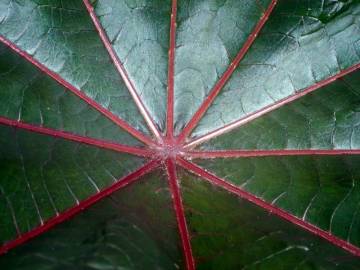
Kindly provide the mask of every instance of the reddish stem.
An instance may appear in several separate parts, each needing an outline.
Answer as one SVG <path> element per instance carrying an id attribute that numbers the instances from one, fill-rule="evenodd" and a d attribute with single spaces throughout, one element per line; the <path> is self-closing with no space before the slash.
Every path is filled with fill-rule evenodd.
<path id="1" fill-rule="evenodd" d="M 38 133 L 68 140 L 86 144 L 115 151 L 120 152 L 127 153 L 135 155 L 149 157 L 154 155 L 153 151 L 146 149 L 119 144 L 91 138 L 77 135 L 67 132 L 52 129 L 34 125 L 21 122 L 2 117 L 0 115 L 0 124 L 6 125 Z"/>
<path id="2" fill-rule="evenodd" d="M 159 131 L 150 115 L 145 106 L 140 98 L 136 89 L 134 85 L 130 79 L 124 67 L 118 57 L 111 43 L 108 38 L 106 33 L 97 17 L 93 7 L 88 0 L 83 0 L 83 2 L 86 7 L 98 33 L 114 64 L 117 70 L 122 78 L 139 110 L 146 122 L 149 128 L 152 132 L 159 142 L 162 142 L 162 137 Z"/>
<path id="3" fill-rule="evenodd" d="M 184 142 L 188 136 L 195 127 L 205 113 L 208 109 L 224 86 L 231 76 L 255 40 L 258 34 L 261 30 L 265 24 L 269 17 L 276 4 L 277 0 L 272 0 L 269 6 L 253 30 L 233 61 L 225 72 L 216 84 L 204 101 L 200 107 L 196 112 L 180 134 L 178 138 L 178 142 Z"/>
<path id="4" fill-rule="evenodd" d="M 52 78 L 67 89 L 83 100 L 115 123 L 123 129 L 141 141 L 149 145 L 153 145 L 154 144 L 151 139 L 146 136 L 115 115 L 87 96 L 80 90 L 68 82 L 63 79 L 60 75 L 52 71 L 36 60 L 34 58 L 24 51 L 23 51 L 13 43 L 0 35 L 0 41 L 14 51 L 31 63 L 43 72 Z"/>
<path id="5" fill-rule="evenodd" d="M 360 257 L 360 248 L 355 246 L 348 242 L 335 236 L 330 233 L 319 228 L 289 213 L 273 205 L 268 203 L 248 192 L 243 190 L 236 186 L 208 172 L 202 168 L 188 161 L 179 158 L 178 163 L 183 167 L 187 169 L 207 181 L 241 197 L 270 212 L 316 235 L 326 240 L 339 247 L 344 249 L 353 254 Z"/>
<path id="6" fill-rule="evenodd" d="M 314 84 L 307 88 L 301 91 L 298 91 L 294 94 L 278 101 L 259 110 L 253 113 L 249 114 L 243 118 L 238 120 L 231 123 L 197 138 L 188 143 L 183 147 L 190 148 L 213 138 L 219 136 L 232 130 L 247 123 L 256 119 L 263 115 L 272 111 L 278 108 L 294 101 L 320 88 L 325 86 L 346 75 L 360 68 L 360 63 L 355 65 L 341 71 L 335 75 L 328 78 L 324 80 Z"/>
<path id="7" fill-rule="evenodd" d="M 174 208 L 178 224 L 178 227 L 181 239 L 186 265 L 188 270 L 195 270 L 195 265 L 190 242 L 190 238 L 189 233 L 187 227 L 186 220 L 183 207 L 180 190 L 178 185 L 176 173 L 175 162 L 173 159 L 167 159 L 165 162 L 168 175 L 170 189 L 172 194 Z"/>
<path id="8" fill-rule="evenodd" d="M 319 150 L 313 149 L 307 149 L 305 150 L 230 150 L 208 151 L 189 151 L 184 153 L 183 155 L 192 158 L 210 159 L 215 158 L 231 158 L 254 157 L 280 156 L 293 156 L 316 155 L 360 155 L 360 149 L 337 149 L 325 150 L 317 149 Z"/>
<path id="9" fill-rule="evenodd" d="M 16 247 L 41 234 L 44 233 L 56 225 L 65 221 L 77 214 L 85 210 L 92 205 L 102 199 L 123 188 L 136 181 L 140 177 L 156 168 L 159 164 L 159 160 L 154 160 L 149 162 L 139 169 L 132 173 L 122 178 L 118 182 L 94 195 L 85 200 L 81 202 L 77 205 L 50 219 L 42 225 L 28 232 L 21 235 L 16 239 L 6 243 L 0 247 L 0 254 L 6 253 L 9 250 Z"/>
<path id="10" fill-rule="evenodd" d="M 177 0 L 172 0 L 172 9 L 170 25 L 170 40 L 169 51 L 168 74 L 168 89 L 167 104 L 166 135 L 168 140 L 171 140 L 173 137 L 174 112 L 174 73 L 175 57 L 176 35 L 176 29 L 177 7 Z"/>

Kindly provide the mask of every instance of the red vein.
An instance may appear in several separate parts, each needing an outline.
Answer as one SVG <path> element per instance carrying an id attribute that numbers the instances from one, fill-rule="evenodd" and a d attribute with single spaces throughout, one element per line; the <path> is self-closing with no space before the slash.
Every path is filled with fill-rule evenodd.
<path id="1" fill-rule="evenodd" d="M 122 78 L 130 93 L 135 103 L 146 122 L 149 128 L 160 143 L 162 141 L 162 137 L 154 122 L 142 101 L 137 92 L 124 67 L 119 59 L 110 42 L 107 35 L 102 27 L 100 22 L 98 19 L 93 7 L 88 0 L 82 0 L 87 9 L 98 33 L 114 64 L 117 70 Z"/>
<path id="2" fill-rule="evenodd" d="M 0 247 L 0 254 L 6 253 L 9 250 L 16 247 L 41 234 L 44 233 L 56 225 L 65 221 L 77 214 L 85 210 L 92 205 L 102 199 L 110 195 L 116 191 L 120 189 L 125 187 L 134 182 L 140 177 L 156 168 L 159 164 L 159 160 L 154 160 L 149 162 L 137 170 L 121 179 L 116 183 L 109 187 L 81 202 L 77 205 L 50 219 L 42 225 L 24 234 Z"/>
<path id="3" fill-rule="evenodd" d="M 173 159 L 167 159 L 165 162 L 169 180 L 169 184 L 172 195 L 174 208 L 178 224 L 178 227 L 181 239 L 183 251 L 185 259 L 187 270 L 195 270 L 195 265 L 190 242 L 190 238 L 186 223 L 186 221 L 183 206 L 180 192 L 177 180 L 175 162 Z"/>
<path id="4" fill-rule="evenodd" d="M 0 41 L 6 45 L 11 49 L 17 53 L 42 71 L 70 91 L 90 105 L 92 107 L 104 115 L 123 129 L 141 141 L 149 145 L 153 145 L 152 140 L 140 132 L 118 117 L 87 96 L 73 85 L 66 81 L 58 74 L 52 71 L 36 60 L 30 55 L 23 51 L 13 43 L 0 35 Z"/>
<path id="5" fill-rule="evenodd" d="M 185 148 L 189 148 L 199 144 L 230 131 L 238 127 L 256 119 L 263 115 L 272 111 L 278 108 L 294 101 L 308 94 L 313 92 L 318 89 L 325 86 L 346 75 L 360 68 L 360 63 L 343 70 L 336 74 L 326 79 L 312 85 L 305 89 L 278 101 L 244 117 L 220 128 L 210 132 L 193 140 L 184 146 Z"/>
<path id="6" fill-rule="evenodd" d="M 233 73 L 255 40 L 258 34 L 261 30 L 265 24 L 269 17 L 276 4 L 277 0 L 272 0 L 269 6 L 262 16 L 250 35 L 244 44 L 235 58 L 230 64 L 228 68 L 216 84 L 204 101 L 200 107 L 196 112 L 180 134 L 178 138 L 179 142 L 185 141 L 187 137 L 195 127 L 205 113 L 213 102 Z"/>
<path id="7" fill-rule="evenodd" d="M 177 0 L 172 0 L 172 9 L 170 25 L 170 40 L 169 51 L 168 74 L 168 85 L 167 108 L 167 113 L 166 134 L 168 139 L 172 139 L 173 137 L 174 112 L 174 71 L 175 57 L 176 35 L 176 28 L 177 6 Z"/>
<path id="8" fill-rule="evenodd" d="M 357 256 L 360 256 L 360 247 L 355 246 L 350 243 L 335 236 L 330 233 L 319 228 L 289 213 L 273 205 L 268 203 L 257 197 L 247 192 L 208 172 L 202 168 L 192 163 L 182 159 L 179 159 L 178 162 L 181 166 L 191 171 L 197 175 L 201 177 L 207 181 L 213 184 L 221 187 L 228 191 L 237 195 L 272 213 L 320 237 L 325 239 L 335 245 L 346 250 L 351 253 Z"/>
<path id="9" fill-rule="evenodd" d="M 201 151 L 189 151 L 184 153 L 183 155 L 193 158 L 209 159 L 214 158 L 230 158 L 253 157 L 281 156 L 293 156 L 316 155 L 360 155 L 360 149 L 335 149 L 327 150 L 317 149 L 319 150 L 313 149 L 307 149 L 305 150 L 235 150 Z"/>
<path id="10" fill-rule="evenodd" d="M 52 129 L 34 125 L 6 118 L 0 116 L 0 124 L 6 125 L 38 133 L 68 140 L 86 144 L 111 150 L 119 152 L 127 153 L 135 155 L 149 157 L 153 155 L 153 151 L 137 147 L 129 146 L 105 141 L 77 135 L 67 132 Z"/>

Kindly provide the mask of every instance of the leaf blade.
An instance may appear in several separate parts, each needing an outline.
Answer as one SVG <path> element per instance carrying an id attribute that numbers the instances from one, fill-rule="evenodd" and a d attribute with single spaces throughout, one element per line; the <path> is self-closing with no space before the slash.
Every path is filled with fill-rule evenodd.
<path id="1" fill-rule="evenodd" d="M 279 1 L 267 23 L 244 59 L 220 94 L 209 109 L 193 133 L 194 137 L 201 136 L 240 119 L 244 118 L 254 112 L 301 91 L 318 82 L 341 72 L 358 64 L 360 60 L 356 45 L 358 33 L 357 20 L 352 23 L 348 23 L 358 16 L 360 6 L 355 2 L 342 6 L 329 20 L 321 21 L 322 16 L 328 16 L 331 12 L 331 5 L 338 5 L 329 3 L 329 9 L 322 10 L 321 2 L 310 2 L 299 0 L 295 6 L 283 1 Z"/>

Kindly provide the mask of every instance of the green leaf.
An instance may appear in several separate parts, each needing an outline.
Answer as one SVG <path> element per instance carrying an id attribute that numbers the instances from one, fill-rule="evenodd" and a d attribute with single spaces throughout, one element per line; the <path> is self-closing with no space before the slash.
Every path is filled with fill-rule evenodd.
<path id="1" fill-rule="evenodd" d="M 360 13 L 360 7 L 358 1 L 318 1 L 296 0 L 295 3 L 291 1 L 279 1 L 268 21 L 260 34 L 231 78 L 194 131 L 193 136 L 198 136 L 235 121 L 278 101 L 296 93 L 316 83 L 340 72 L 359 62 L 360 58 L 359 40 L 360 32 L 360 21 L 357 19 Z"/>
<path id="2" fill-rule="evenodd" d="M 67 209 L 75 205 L 106 187 L 111 185 L 144 163 L 144 159 L 126 154 L 122 154 L 98 148 L 21 130 L 14 129 L 10 127 L 0 126 L 0 174 L 1 178 L 0 187 L 0 226 L 1 230 L 0 241 L 2 243 L 12 240 L 20 234 L 26 233 Z"/>
<path id="3" fill-rule="evenodd" d="M 94 9 L 119 59 L 123 64 L 140 97 L 144 104 L 151 114 L 154 120 L 161 130 L 165 129 L 166 107 L 167 85 L 168 50 L 169 48 L 169 34 L 171 7 L 171 1 L 152 0 L 138 1 L 114 0 L 106 0 L 104 1 L 93 1 Z"/>
<path id="4" fill-rule="evenodd" d="M 34 57 L 38 61 L 51 70 L 59 74 L 67 81 L 82 91 L 88 96 L 113 113 L 125 119 L 134 126 L 144 132 L 148 132 L 145 124 L 134 104 L 121 78 L 117 73 L 100 39 L 82 2 L 73 0 L 67 1 L 19 1 L 5 0 L 0 3 L 0 34 Z"/>
<path id="5" fill-rule="evenodd" d="M 0 0 L 0 269 L 78 269 L 82 270 L 165 269 L 267 269 L 360 269 L 360 166 L 360 0 L 32 0 Z"/>
<path id="6" fill-rule="evenodd" d="M 256 24 L 269 4 L 271 0 L 262 0 L 258 1 L 248 0 L 238 1 L 234 0 L 226 1 L 193 1 L 185 0 L 178 3 L 178 20 L 177 43 L 175 71 L 175 94 L 176 98 L 175 107 L 175 129 L 178 133 L 190 119 L 205 98 L 236 55 L 238 51 L 244 44 Z"/>
<path id="7" fill-rule="evenodd" d="M 155 172 L 143 178 L 140 182 L 115 193 L 68 221 L 19 248 L 0 258 L 0 265 L 2 269 L 64 269 L 116 269 L 179 269 L 182 264 L 181 254 L 178 247 L 178 236 L 176 230 L 176 221 L 171 208 L 171 200 L 164 177 L 160 171 Z"/>
<path id="8" fill-rule="evenodd" d="M 360 72 L 356 71 L 298 100 L 284 106 L 270 113 L 224 135 L 213 139 L 200 146 L 201 149 L 217 150 L 228 149 L 360 149 Z"/>
<path id="9" fill-rule="evenodd" d="M 358 259 L 333 246 L 322 239 L 302 230 L 290 223 L 284 221 L 273 215 L 269 214 L 262 209 L 202 181 L 186 172 L 182 172 L 181 181 L 187 218 L 191 235 L 193 251 L 197 261 L 198 269 L 356 269 L 360 267 L 360 263 Z"/>
<path id="10" fill-rule="evenodd" d="M 15 120 L 55 129 L 62 130 L 80 135 L 85 136 L 132 145 L 141 145 L 141 143 L 120 128 L 86 103 L 80 100 L 73 94 L 37 69 L 2 44 L 0 44 L 0 74 L 1 82 L 0 89 L 1 93 L 0 104 L 0 115 Z"/>
<path id="11" fill-rule="evenodd" d="M 298 217 L 356 245 L 360 245 L 360 235 L 358 229 L 360 218 L 358 214 L 358 207 L 360 199 L 360 190 L 358 186 L 360 178 L 360 169 L 358 165 L 360 161 L 360 155 L 354 156 L 306 156 L 262 157 L 206 160 L 197 162 L 201 165 L 245 190 L 293 214 Z"/>

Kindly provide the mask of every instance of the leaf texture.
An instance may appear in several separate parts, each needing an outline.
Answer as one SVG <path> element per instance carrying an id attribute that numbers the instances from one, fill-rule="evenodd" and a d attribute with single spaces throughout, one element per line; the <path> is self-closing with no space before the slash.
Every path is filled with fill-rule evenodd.
<path id="1" fill-rule="evenodd" d="M 162 171 L 156 171 L 145 176 L 139 182 L 113 194 L 75 217 L 18 249 L 11 252 L 0 258 L 0 266 L 4 269 L 64 269 L 107 269 L 179 269 L 182 264 L 176 229 L 176 222 L 171 207 L 171 199 Z"/>
<path id="2" fill-rule="evenodd" d="M 192 136 L 199 136 L 242 118 L 280 100 L 295 94 L 307 87 L 338 73 L 360 62 L 359 40 L 360 30 L 360 23 L 358 19 L 360 8 L 358 1 L 349 1 L 345 3 L 337 1 L 315 1 L 299 0 L 292 2 L 280 0 L 268 21 L 245 57 L 227 84 L 221 92 L 195 130 Z"/>
<path id="3" fill-rule="evenodd" d="M 360 195 L 358 185 L 360 178 L 360 106 L 360 0 L 166 0 L 82 0 L 2 0 L 0 4 L 0 269 L 82 269 L 86 270 L 135 269 L 275 269 L 360 269 Z"/>
<path id="4" fill-rule="evenodd" d="M 193 250 L 197 261 L 198 269 L 357 269 L 360 263 L 358 259 L 345 253 L 341 249 L 335 248 L 325 241 L 294 226 L 264 211 L 264 210 L 200 180 L 188 173 L 183 172 L 181 178 L 182 189 L 188 222 L 191 233 Z"/>
<path id="5" fill-rule="evenodd" d="M 358 186 L 360 171 L 358 165 L 360 161 L 360 155 L 353 155 L 349 156 L 302 156 L 264 157 L 224 159 L 218 159 L 199 161 L 201 165 L 227 180 L 274 205 L 282 208 L 298 217 L 315 225 L 356 245 L 360 245 L 360 236 L 358 232 L 359 217 L 358 212 L 360 197 Z"/>
<path id="6" fill-rule="evenodd" d="M 178 27 L 176 43 L 177 46 L 175 58 L 176 62 L 175 67 L 175 130 L 178 134 L 191 117 L 231 62 L 250 34 L 266 8 L 270 2 L 269 0 L 254 1 L 248 0 L 239 2 L 235 0 L 227 1 L 197 1 L 181 0 L 178 5 L 178 17 L 177 21 Z M 232 38 L 236 35 L 236 39 Z"/>
<path id="7" fill-rule="evenodd" d="M 0 126 L 0 158 L 1 162 L 0 198 L 1 232 L 0 239 L 1 243 L 9 241 L 41 225 L 48 220 L 85 199 L 117 181 L 144 163 L 144 159 L 137 157 L 101 149 L 47 136 L 3 126 Z"/>
<path id="8" fill-rule="evenodd" d="M 1 2 L 0 7 L 1 12 L 0 19 L 0 34 L 17 45 L 21 49 L 31 55 L 38 61 L 48 68 L 61 76 L 67 81 L 105 108 L 124 119 L 143 132 L 148 133 L 146 126 L 121 78 L 117 73 L 93 25 L 84 5 L 81 1 L 15 1 L 7 0 Z"/>
<path id="9" fill-rule="evenodd" d="M 125 68 L 139 95 L 142 101 L 153 117 L 154 120 L 161 130 L 165 129 L 167 84 L 168 51 L 169 47 L 169 32 L 171 8 L 171 2 L 158 0 L 154 1 L 130 1 L 98 0 L 93 3 L 94 9 L 119 59 Z"/>
<path id="10" fill-rule="evenodd" d="M 256 120 L 201 145 L 200 148 L 205 150 L 240 149 L 360 149 L 360 129 L 359 115 L 360 107 L 360 72 L 356 71 L 294 102 L 284 106 Z"/>
<path id="11" fill-rule="evenodd" d="M 80 135 L 101 139 L 134 145 L 141 145 L 141 143 L 126 132 L 122 130 L 112 122 L 86 103 L 78 99 L 74 94 L 70 92 L 17 55 L 4 45 L 0 45 L 0 75 L 1 81 L 0 90 L 1 94 L 0 103 L 0 115 L 7 118 L 36 125 L 65 131 Z"/>

